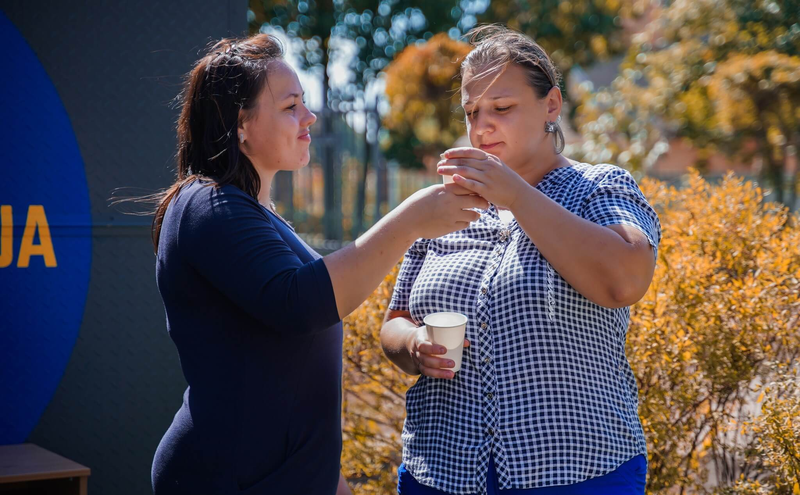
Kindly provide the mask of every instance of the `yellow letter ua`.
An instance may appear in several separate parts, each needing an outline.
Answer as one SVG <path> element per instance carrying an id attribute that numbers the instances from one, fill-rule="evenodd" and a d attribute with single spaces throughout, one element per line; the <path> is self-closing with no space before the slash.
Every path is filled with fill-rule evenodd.
<path id="1" fill-rule="evenodd" d="M 28 268 L 30 261 L 30 256 L 37 255 L 43 256 L 46 267 L 56 267 L 57 263 L 53 246 L 49 226 L 46 217 L 43 205 L 30 205 L 28 211 L 25 229 L 22 237 L 17 267 L 22 268 Z M 36 245 L 33 244 L 35 233 L 38 227 L 40 244 Z"/>

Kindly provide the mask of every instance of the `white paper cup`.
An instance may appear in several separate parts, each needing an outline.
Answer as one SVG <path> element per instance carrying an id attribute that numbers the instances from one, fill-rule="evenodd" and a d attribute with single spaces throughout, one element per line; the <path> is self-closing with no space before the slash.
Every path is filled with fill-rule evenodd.
<path id="1" fill-rule="evenodd" d="M 452 368 L 448 368 L 455 372 L 460 370 L 461 366 L 466 327 L 468 319 L 465 315 L 453 312 L 441 312 L 437 313 L 433 313 L 425 317 L 423 321 L 426 326 L 427 337 L 430 342 L 443 346 L 447 349 L 447 353 L 440 357 L 452 360 L 456 365 Z"/>

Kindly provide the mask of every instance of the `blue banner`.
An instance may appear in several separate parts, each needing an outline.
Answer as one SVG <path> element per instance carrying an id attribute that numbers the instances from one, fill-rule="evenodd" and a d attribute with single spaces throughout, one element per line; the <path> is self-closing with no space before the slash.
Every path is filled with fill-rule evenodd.
<path id="1" fill-rule="evenodd" d="M 4 46 L 3 73 L 0 77 L 0 246 L 0 445 L 25 442 L 55 393 L 77 340 L 86 301 L 91 263 L 91 212 L 84 165 L 69 117 L 53 84 L 33 51 L 11 21 L 0 10 L 0 46 Z"/>

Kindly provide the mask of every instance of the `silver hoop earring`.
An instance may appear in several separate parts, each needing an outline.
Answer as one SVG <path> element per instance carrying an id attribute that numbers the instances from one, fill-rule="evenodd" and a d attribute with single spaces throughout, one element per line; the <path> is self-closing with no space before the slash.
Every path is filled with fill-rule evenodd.
<path id="1" fill-rule="evenodd" d="M 243 143 L 244 141 L 244 134 L 242 133 L 239 134 L 239 139 L 240 143 Z"/>
<path id="2" fill-rule="evenodd" d="M 565 145 L 565 141 L 563 133 L 560 127 L 561 116 L 559 114 L 557 121 L 553 122 L 549 121 L 545 123 L 545 132 L 554 134 L 554 150 L 556 154 L 560 154 L 563 152 Z"/>

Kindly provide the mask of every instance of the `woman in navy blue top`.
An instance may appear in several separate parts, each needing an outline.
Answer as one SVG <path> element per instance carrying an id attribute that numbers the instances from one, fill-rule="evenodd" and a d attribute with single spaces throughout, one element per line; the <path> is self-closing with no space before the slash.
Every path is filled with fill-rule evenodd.
<path id="1" fill-rule="evenodd" d="M 503 28 L 483 28 L 474 50 L 462 62 L 462 100 L 472 147 L 446 150 L 438 170 L 492 203 L 468 228 L 437 238 L 421 238 L 411 246 L 402 264 L 381 336 L 386 355 L 408 373 L 423 375 L 408 391 L 398 492 L 402 495 L 555 495 L 644 495 L 646 476 L 646 444 L 638 413 L 638 388 L 624 352 L 630 305 L 639 300 L 647 290 L 653 274 L 660 235 L 659 219 L 628 172 L 616 166 L 579 163 L 560 155 L 564 144 L 558 121 L 562 102 L 555 68 L 544 51 L 526 36 Z M 426 315 L 436 312 L 461 312 L 468 317 L 466 335 L 470 345 L 465 347 L 461 370 L 454 374 L 442 348 L 427 341 L 422 323 Z"/>
<path id="2" fill-rule="evenodd" d="M 181 406 L 156 451 L 151 473 L 155 495 L 186 494 L 350 494 L 340 474 L 342 319 L 367 298 L 416 237 L 442 235 L 465 227 L 478 216 L 468 208 L 484 208 L 489 204 L 461 186 L 433 186 L 415 194 L 348 247 L 321 259 L 275 211 L 269 199 L 272 179 L 278 170 L 297 170 L 309 162 L 310 127 L 316 119 L 303 103 L 303 91 L 293 70 L 282 59 L 282 50 L 276 38 L 263 34 L 248 39 L 219 41 L 195 66 L 187 78 L 178 125 L 178 175 L 176 183 L 162 195 L 154 220 L 153 236 L 157 255 L 157 283 L 164 302 L 169 334 L 175 344 L 188 386 Z"/>

